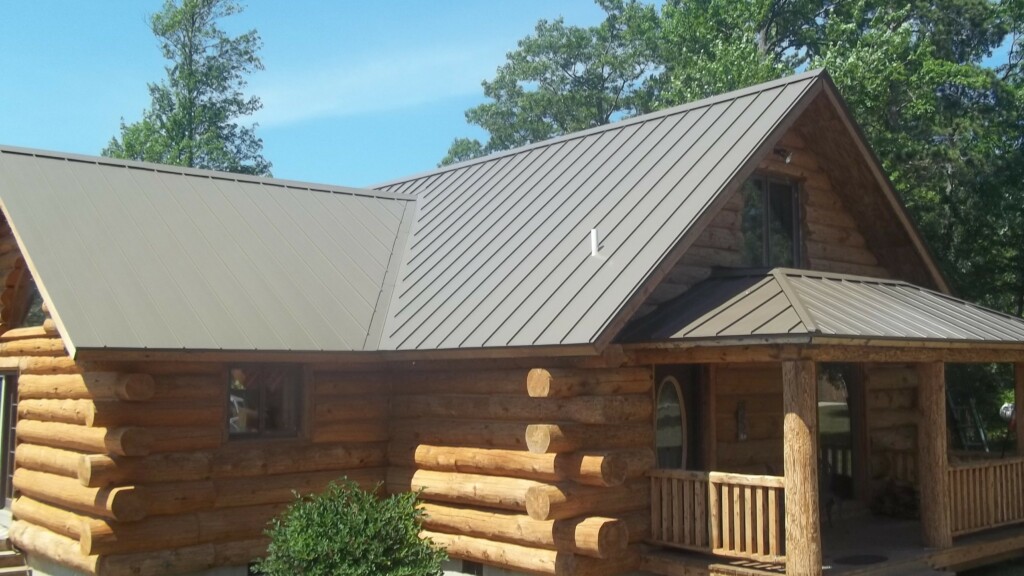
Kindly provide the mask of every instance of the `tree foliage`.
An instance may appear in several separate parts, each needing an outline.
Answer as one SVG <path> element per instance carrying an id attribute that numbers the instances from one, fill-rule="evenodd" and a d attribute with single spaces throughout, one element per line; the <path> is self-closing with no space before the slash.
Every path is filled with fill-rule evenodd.
<path id="1" fill-rule="evenodd" d="M 454 141 L 442 165 L 604 124 L 620 116 L 649 111 L 651 101 L 647 81 L 654 70 L 655 30 L 658 20 L 655 8 L 635 0 L 597 0 L 606 13 L 605 21 L 595 27 L 567 26 L 562 19 L 539 21 L 533 33 L 519 41 L 517 49 L 507 54 L 507 62 L 499 67 L 495 79 L 482 82 L 485 95 L 492 100 L 466 111 L 467 121 L 485 129 L 490 135 L 486 143 L 463 138 Z"/>
<path id="2" fill-rule="evenodd" d="M 148 84 L 152 103 L 138 122 L 127 124 L 122 119 L 119 137 L 114 137 L 102 152 L 105 156 L 258 175 L 269 175 L 271 164 L 262 155 L 262 140 L 255 135 L 255 126 L 240 125 L 238 121 L 262 108 L 260 98 L 244 94 L 247 74 L 264 68 L 257 52 L 263 43 L 254 29 L 237 36 L 229 36 L 217 25 L 218 21 L 241 11 L 241 7 L 231 0 L 166 0 L 162 10 L 150 17 L 149 26 L 159 40 L 162 54 L 171 63 L 165 68 L 167 76 L 162 82 Z"/>
<path id="3" fill-rule="evenodd" d="M 324 493 L 297 499 L 280 518 L 272 520 L 267 535 L 271 538 L 267 558 L 257 563 L 257 572 L 271 576 L 291 576 L 299 574 L 310 576 L 442 576 L 441 565 L 446 558 L 445 552 L 419 536 L 422 511 L 417 508 L 415 493 L 394 494 L 380 500 L 375 493 L 361 490 L 357 484 L 348 479 L 338 483 L 331 483 Z"/>

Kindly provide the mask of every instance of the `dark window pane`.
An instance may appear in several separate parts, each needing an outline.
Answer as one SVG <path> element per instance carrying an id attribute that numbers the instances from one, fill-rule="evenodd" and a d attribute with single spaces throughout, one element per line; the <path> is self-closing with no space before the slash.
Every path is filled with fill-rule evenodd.
<path id="1" fill-rule="evenodd" d="M 684 435 L 682 406 L 675 383 L 670 380 L 665 380 L 659 388 L 656 416 L 656 441 L 658 468 L 679 469 L 684 468 Z"/>
<path id="2" fill-rule="evenodd" d="M 301 374 L 298 368 L 285 366 L 258 366 L 260 367 L 231 368 L 230 374 L 228 422 L 231 435 L 259 435 L 278 436 L 295 434 L 298 430 L 299 401 Z"/>
<path id="3" fill-rule="evenodd" d="M 743 238 L 741 265 L 748 266 L 760 266 L 764 264 L 764 219 L 763 196 L 763 180 L 751 179 L 742 188 L 743 200 L 741 227 Z"/>
<path id="4" fill-rule="evenodd" d="M 769 251 L 767 265 L 772 266 L 794 266 L 794 197 L 793 186 L 788 183 L 780 183 L 772 182 L 769 188 Z"/>

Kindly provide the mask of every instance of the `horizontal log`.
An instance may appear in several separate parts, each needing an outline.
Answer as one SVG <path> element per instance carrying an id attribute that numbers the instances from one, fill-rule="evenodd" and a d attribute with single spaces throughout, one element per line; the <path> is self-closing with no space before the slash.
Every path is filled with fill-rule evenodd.
<path id="1" fill-rule="evenodd" d="M 526 383 L 527 369 L 517 369 L 426 372 L 405 372 L 394 376 L 394 393 L 406 395 L 432 395 L 465 394 L 521 396 L 526 394 Z"/>
<path id="2" fill-rule="evenodd" d="M 576 576 L 618 576 L 624 574 L 629 574 L 639 569 L 641 558 L 639 546 L 631 546 L 622 554 L 610 559 L 596 559 L 580 555 L 565 555 L 559 557 L 559 565 L 557 569 L 560 573 L 569 574 Z"/>
<path id="3" fill-rule="evenodd" d="M 11 512 L 16 518 L 47 529 L 68 538 L 79 539 L 83 531 L 83 526 L 93 522 L 103 522 L 95 518 L 80 514 L 22 495 L 14 500 L 11 505 Z"/>
<path id="4" fill-rule="evenodd" d="M 120 554 L 159 550 L 235 540 L 250 540 L 260 538 L 269 521 L 287 508 L 287 503 L 261 506 L 203 511 L 195 513 L 148 518 L 138 522 L 124 523 L 104 521 L 92 522 L 82 530 L 80 541 L 82 554 Z"/>
<path id="5" fill-rule="evenodd" d="M 136 576 L 144 574 L 179 574 L 197 572 L 215 567 L 216 552 L 213 544 L 202 544 L 197 546 L 150 552 L 141 552 L 132 554 L 100 556 L 97 563 L 97 572 L 103 576 Z"/>
<path id="6" fill-rule="evenodd" d="M 121 523 L 111 522 L 91 523 L 82 527 L 79 543 L 81 553 L 85 555 L 103 555 L 172 549 L 193 546 L 199 543 L 198 517 L 194 514 L 185 514 L 143 519 L 138 522 Z"/>
<path id="7" fill-rule="evenodd" d="M 495 542 L 481 538 L 423 530 L 420 535 L 446 550 L 450 557 L 484 563 L 508 570 L 525 572 L 531 574 L 559 575 L 556 569 L 558 552 L 506 543 Z"/>
<path id="8" fill-rule="evenodd" d="M 61 535 L 39 526 L 20 520 L 14 520 L 11 525 L 9 531 L 9 537 L 12 543 L 20 550 L 30 556 L 46 558 L 60 565 L 92 575 L 97 574 L 97 565 L 99 558 L 95 556 L 86 556 L 81 554 L 78 540 Z"/>
<path id="9" fill-rule="evenodd" d="M 82 425 L 87 425 L 93 406 L 92 402 L 85 400 L 63 399 L 24 399 L 18 403 L 18 418 L 22 420 L 35 420 L 49 422 L 59 422 Z"/>
<path id="10" fill-rule="evenodd" d="M 307 444 L 274 446 L 270 445 L 245 447 L 244 449 L 232 445 L 216 453 L 211 460 L 211 470 L 214 478 L 246 477 L 306 472 L 336 471 L 339 476 L 348 470 L 366 468 L 381 467 L 387 465 L 387 445 L 383 443 L 372 444 L 332 445 Z"/>
<path id="11" fill-rule="evenodd" d="M 98 428 L 53 422 L 43 422 L 32 420 L 21 420 L 15 425 L 18 441 L 64 449 L 95 453 L 103 453 L 126 456 L 139 456 L 146 455 L 154 444 L 154 436 L 146 429 L 129 427 L 119 428 Z"/>
<path id="12" fill-rule="evenodd" d="M 21 399 L 117 399 L 131 401 L 144 401 L 154 397 L 155 389 L 154 379 L 150 375 L 141 373 L 125 374 L 114 372 L 90 372 L 83 374 L 46 374 L 24 375 L 19 379 L 19 395 Z"/>
<path id="13" fill-rule="evenodd" d="M 425 514 L 423 522 L 426 529 L 453 534 L 460 534 L 528 546 L 574 553 L 600 558 L 607 558 L 621 553 L 626 549 L 629 538 L 627 525 L 622 521 L 610 518 L 592 517 L 553 521 L 539 521 L 522 514 L 481 510 L 467 507 L 445 505 L 426 502 L 420 505 Z"/>
<path id="14" fill-rule="evenodd" d="M 527 423 L 475 420 L 415 419 L 417 420 L 396 420 L 392 425 L 391 431 L 396 442 L 412 442 L 437 445 L 527 450 L 526 434 L 528 427 Z"/>
<path id="15" fill-rule="evenodd" d="M 527 389 L 530 396 L 536 398 L 560 398 L 589 395 L 642 394 L 650 392 L 653 385 L 653 376 L 648 368 L 632 368 L 608 370 L 577 370 L 536 368 L 530 371 L 527 378 Z"/>
<path id="16" fill-rule="evenodd" d="M 62 356 L 67 354 L 63 342 L 60 338 L 45 337 L 43 338 L 34 338 L 0 343 L 0 356 Z"/>
<path id="17" fill-rule="evenodd" d="M 32 357 L 24 358 L 21 363 L 20 373 L 22 379 L 27 375 L 46 375 L 69 374 L 81 374 L 84 370 L 73 359 L 67 356 L 59 356 L 57 357 Z"/>
<path id="18" fill-rule="evenodd" d="M 390 493 L 422 491 L 419 496 L 424 500 L 502 509 L 522 512 L 526 510 L 526 494 L 528 489 L 542 484 L 529 480 L 470 474 L 396 468 L 389 468 L 387 474 L 387 488 Z"/>
<path id="19" fill-rule="evenodd" d="M 251 444 L 242 446 L 232 443 L 219 450 L 211 451 L 154 454 L 139 458 L 113 457 L 105 455 L 83 455 L 77 462 L 77 476 L 82 485 L 93 486 L 139 483 L 194 481 L 216 478 L 252 477 L 305 472 L 314 472 L 336 470 L 339 477 L 345 470 L 385 466 L 386 462 L 386 445 L 382 443 L 357 445 L 273 444 Z"/>
<path id="20" fill-rule="evenodd" d="M 551 482 L 570 480 L 583 484 L 598 486 L 613 486 L 621 484 L 626 478 L 639 476 L 653 465 L 653 453 L 649 450 L 555 454 L 551 453 L 541 454 L 509 450 L 437 446 L 422 444 L 416 445 L 392 444 L 389 458 L 392 464 L 402 467 L 452 472 L 505 476 Z"/>
<path id="21" fill-rule="evenodd" d="M 153 375 L 155 386 L 153 401 L 202 401 L 215 402 L 219 406 L 224 400 L 227 376 L 220 375 L 193 374 L 169 374 Z"/>
<path id="22" fill-rule="evenodd" d="M 360 420 L 336 422 L 314 423 L 311 438 L 314 443 L 341 443 L 348 442 L 357 443 L 361 442 L 366 443 L 386 442 L 390 437 L 388 420 L 382 418 L 375 420 Z"/>
<path id="23" fill-rule="evenodd" d="M 279 475 L 262 477 L 219 479 L 214 481 L 216 494 L 214 503 L 217 508 L 251 506 L 292 502 L 295 498 L 295 494 L 305 495 L 322 492 L 331 483 L 345 477 L 357 483 L 365 490 L 371 490 L 385 481 L 385 468 L 365 468 L 356 470 Z"/>
<path id="24" fill-rule="evenodd" d="M 602 450 L 624 448 L 633 448 L 649 446 L 653 440 L 652 426 L 648 423 L 638 424 L 623 424 L 614 427 L 567 423 L 557 424 L 530 424 L 525 431 L 526 443 L 529 451 L 535 453 L 562 453 L 583 450 Z"/>
<path id="25" fill-rule="evenodd" d="M 369 396 L 373 395 L 386 396 L 390 394 L 390 386 L 386 376 L 374 374 L 341 374 L 328 373 L 324 374 L 318 374 L 314 377 L 313 392 L 315 397 L 328 396 Z"/>
<path id="26" fill-rule="evenodd" d="M 115 401 L 94 401 L 88 411 L 86 424 L 90 426 L 106 427 L 113 426 L 135 426 L 154 427 L 161 426 L 184 427 L 205 427 L 220 426 L 225 419 L 225 408 L 221 405 L 207 405 L 192 403 L 149 402 L 144 404 Z"/>
<path id="27" fill-rule="evenodd" d="M 618 487 L 610 488 L 599 488 L 565 483 L 556 485 L 544 484 L 530 487 L 526 493 L 526 504 L 527 512 L 534 520 L 555 520 L 587 515 L 613 516 L 617 514 L 633 511 L 647 506 L 649 501 L 649 483 L 644 480 L 637 480 Z"/>
<path id="28" fill-rule="evenodd" d="M 151 443 L 151 452 L 156 453 L 200 451 L 218 448 L 224 444 L 226 434 L 224 426 L 190 428 L 172 427 L 151 428 L 146 431 L 153 431 L 153 439 Z"/>
<path id="29" fill-rule="evenodd" d="M 248 565 L 257 559 L 265 557 L 270 543 L 269 538 L 263 537 L 248 540 L 214 543 L 215 557 L 215 565 L 220 566 L 235 566 Z"/>
<path id="30" fill-rule="evenodd" d="M 176 453 L 154 454 L 142 457 L 120 457 L 105 455 L 79 455 L 76 461 L 76 477 L 83 486 L 98 487 L 121 484 L 168 482 L 208 479 L 211 475 L 211 464 L 212 454 L 209 452 L 191 453 Z"/>
<path id="31" fill-rule="evenodd" d="M 9 342 L 21 340 L 48 338 L 52 336 L 42 325 L 36 326 L 13 328 L 0 335 L 0 342 Z"/>
<path id="32" fill-rule="evenodd" d="M 313 418 L 314 426 L 326 423 L 344 422 L 368 420 L 386 420 L 388 416 L 388 409 L 389 401 L 387 396 L 356 396 L 352 397 L 340 397 L 318 398 L 313 407 Z"/>
<path id="33" fill-rule="evenodd" d="M 18 468 L 13 475 L 13 486 L 22 493 L 36 500 L 88 514 L 123 521 L 133 521 L 142 519 L 145 515 L 146 509 L 145 504 L 134 487 L 98 488 L 82 487 L 77 480 L 47 473 Z"/>
<path id="34" fill-rule="evenodd" d="M 20 443 L 15 450 L 15 462 L 18 467 L 75 478 L 77 474 L 79 460 L 83 455 L 78 452 L 25 443 Z"/>
<path id="35" fill-rule="evenodd" d="M 649 421 L 652 413 L 652 401 L 648 395 L 585 396 L 570 398 L 531 398 L 520 396 L 483 396 L 479 395 L 411 396 L 400 395 L 393 398 L 392 413 L 394 418 L 462 418 L 468 415 L 478 419 L 519 421 L 520 422 L 562 420 L 591 424 Z"/>
<path id="36" fill-rule="evenodd" d="M 217 499 L 218 491 L 213 481 L 196 481 L 194 482 L 168 482 L 144 485 L 140 485 L 136 487 L 137 492 L 144 501 L 146 509 L 146 516 L 180 515 L 184 513 L 213 508 Z"/>

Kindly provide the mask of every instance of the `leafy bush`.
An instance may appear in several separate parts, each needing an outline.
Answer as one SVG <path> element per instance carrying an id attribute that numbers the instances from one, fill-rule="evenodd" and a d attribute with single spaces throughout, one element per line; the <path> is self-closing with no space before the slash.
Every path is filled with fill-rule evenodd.
<path id="1" fill-rule="evenodd" d="M 441 576 L 441 563 L 448 557 L 430 541 L 419 539 L 420 522 L 423 512 L 416 507 L 416 493 L 395 494 L 383 499 L 377 497 L 380 485 L 372 492 L 363 491 L 355 482 L 343 480 L 339 483 L 331 483 L 324 493 L 298 499 L 278 518 L 272 520 L 266 533 L 271 539 L 267 557 L 255 565 L 257 573 L 273 576 L 293 576 L 299 574 L 314 576 Z"/>

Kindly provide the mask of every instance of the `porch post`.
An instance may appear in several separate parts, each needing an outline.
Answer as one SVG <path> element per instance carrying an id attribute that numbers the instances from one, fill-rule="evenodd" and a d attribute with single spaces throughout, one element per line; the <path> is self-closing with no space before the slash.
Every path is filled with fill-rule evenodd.
<path id="1" fill-rule="evenodd" d="M 945 370 L 942 362 L 917 364 L 918 386 L 918 401 L 920 416 L 918 428 L 918 460 L 917 465 L 920 488 L 920 513 L 922 525 L 924 545 L 934 548 L 946 548 L 953 544 L 948 509 L 948 469 Z"/>
<path id="2" fill-rule="evenodd" d="M 1015 407 L 1016 435 L 1017 456 L 1024 456 L 1024 363 L 1018 363 L 1014 365 L 1015 377 L 1015 393 L 1014 397 Z"/>
<path id="3" fill-rule="evenodd" d="M 814 362 L 805 360 L 783 362 L 784 443 L 784 479 L 786 503 L 785 520 L 786 536 L 786 574 L 790 576 L 820 576 L 822 572 L 822 554 L 819 515 L 819 503 L 817 429 L 817 395 L 816 368 Z"/>

